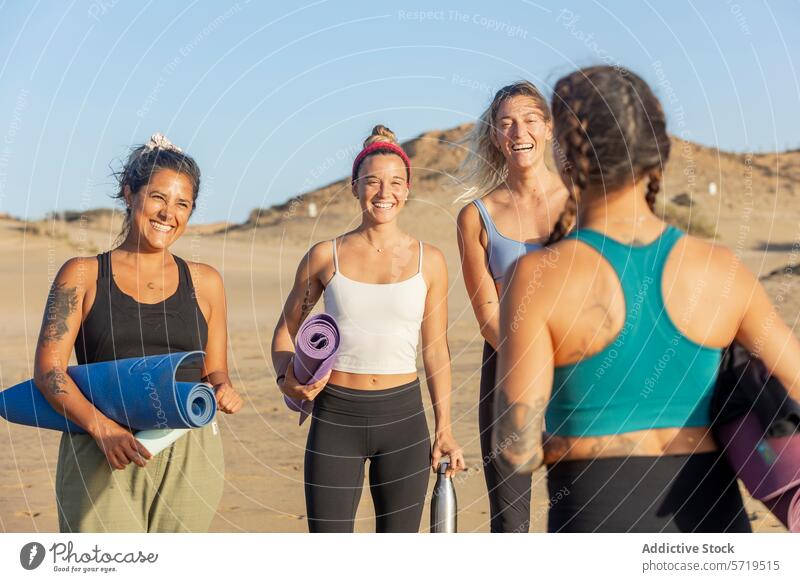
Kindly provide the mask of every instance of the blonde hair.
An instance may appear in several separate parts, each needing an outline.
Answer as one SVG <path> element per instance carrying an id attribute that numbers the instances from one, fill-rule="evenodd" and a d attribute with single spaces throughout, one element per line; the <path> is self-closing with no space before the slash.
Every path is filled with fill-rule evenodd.
<path id="1" fill-rule="evenodd" d="M 551 113 L 547 101 L 540 91 L 530 81 L 522 80 L 506 86 L 497 91 L 490 105 L 481 115 L 465 140 L 468 150 L 468 154 L 461 166 L 461 171 L 466 182 L 471 182 L 477 190 L 477 195 L 481 196 L 495 189 L 505 181 L 508 171 L 506 160 L 502 153 L 492 141 L 492 134 L 495 129 L 496 115 L 504 102 L 516 96 L 523 96 L 532 99 L 543 114 L 546 122 L 551 122 Z"/>
<path id="2" fill-rule="evenodd" d="M 357 180 L 360 167 L 367 158 L 377 155 L 395 155 L 401 158 L 406 168 L 407 180 L 410 185 L 411 175 L 410 161 L 398 141 L 394 133 L 388 128 L 382 125 L 375 125 L 371 134 L 364 140 L 362 152 L 358 155 L 354 161 L 351 179 L 354 184 Z M 366 153 L 368 147 L 370 151 Z"/>
<path id="3" fill-rule="evenodd" d="M 395 133 L 384 125 L 377 125 L 374 126 L 370 135 L 363 141 L 363 147 L 365 148 L 374 143 L 381 142 L 386 142 L 399 145 Z"/>

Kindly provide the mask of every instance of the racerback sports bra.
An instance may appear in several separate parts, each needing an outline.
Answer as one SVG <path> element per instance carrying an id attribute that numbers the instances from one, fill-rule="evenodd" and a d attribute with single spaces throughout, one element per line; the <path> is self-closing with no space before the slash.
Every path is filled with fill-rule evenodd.
<path id="1" fill-rule="evenodd" d="M 620 281 L 625 300 L 626 312 L 624 324 L 616 339 L 598 353 L 572 364 L 555 367 L 552 395 L 546 413 L 546 430 L 551 434 L 574 437 L 608 435 L 657 428 L 701 427 L 710 425 L 710 404 L 721 358 L 721 350 L 699 344 L 686 337 L 677 327 L 667 313 L 662 294 L 662 275 L 669 253 L 684 233 L 669 225 L 658 238 L 649 244 L 637 246 L 626 245 L 593 230 L 581 229 L 564 238 L 575 239 L 593 248 L 611 265 Z"/>

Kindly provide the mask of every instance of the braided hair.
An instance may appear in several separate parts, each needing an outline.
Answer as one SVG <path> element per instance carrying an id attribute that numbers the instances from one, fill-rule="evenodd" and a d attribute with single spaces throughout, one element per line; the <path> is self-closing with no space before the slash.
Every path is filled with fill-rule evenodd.
<path id="1" fill-rule="evenodd" d="M 670 145 L 663 108 L 647 83 L 637 75 L 623 68 L 606 66 L 595 66 L 576 71 L 562 78 L 556 83 L 552 100 L 556 162 L 569 194 L 565 207 L 546 244 L 556 243 L 577 226 L 581 196 L 590 186 L 601 187 L 604 192 L 612 192 L 646 176 L 648 180 L 646 202 L 653 211 L 663 175 L 663 167 L 669 157 Z"/>

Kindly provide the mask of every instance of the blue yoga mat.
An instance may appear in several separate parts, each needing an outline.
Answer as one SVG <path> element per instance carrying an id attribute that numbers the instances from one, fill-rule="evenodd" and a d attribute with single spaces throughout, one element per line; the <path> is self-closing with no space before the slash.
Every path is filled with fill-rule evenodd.
<path id="1" fill-rule="evenodd" d="M 205 352 L 196 351 L 141 357 L 73 366 L 66 371 L 82 392 L 102 413 L 121 425 L 137 430 L 179 428 L 199 428 L 211 422 L 216 412 L 216 402 L 212 386 L 196 381 L 183 381 L 193 378 L 199 379 Z M 0 393 L 0 415 L 11 422 L 25 425 L 74 433 L 86 433 L 83 429 L 54 410 L 33 382 L 29 380 L 14 386 Z"/>

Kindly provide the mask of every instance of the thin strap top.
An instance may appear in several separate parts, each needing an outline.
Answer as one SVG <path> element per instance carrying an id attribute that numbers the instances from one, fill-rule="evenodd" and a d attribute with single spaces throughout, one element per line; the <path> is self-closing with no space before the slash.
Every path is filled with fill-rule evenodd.
<path id="1" fill-rule="evenodd" d="M 508 238 L 501 234 L 497 229 L 486 207 L 479 198 L 472 201 L 478 210 L 487 233 L 488 241 L 488 255 L 489 269 L 495 281 L 502 282 L 508 268 L 520 257 L 529 252 L 542 248 L 540 243 L 527 243 Z"/>
<path id="2" fill-rule="evenodd" d="M 546 429 L 548 433 L 564 436 L 592 436 L 618 434 L 640 430 L 660 428 L 703 427 L 710 424 L 710 403 L 720 361 L 721 350 L 701 345 L 688 338 L 678 329 L 667 312 L 662 294 L 662 278 L 664 266 L 674 246 L 684 233 L 669 225 L 658 238 L 649 244 L 638 246 L 626 245 L 593 230 L 581 229 L 565 237 L 575 239 L 593 248 L 611 265 L 620 281 L 626 304 L 625 321 L 617 338 L 598 353 L 572 364 L 555 367 L 553 389 L 546 415 Z"/>
<path id="3" fill-rule="evenodd" d="M 113 277 L 110 251 L 97 255 L 98 269 L 96 297 L 89 313 L 81 324 L 75 343 L 76 358 L 80 364 L 185 351 L 204 350 L 208 339 L 208 326 L 196 300 L 190 270 L 185 260 L 173 255 L 179 272 L 179 284 L 175 293 L 161 302 L 153 304 L 140 303 L 119 289 Z"/>
<path id="4" fill-rule="evenodd" d="M 415 373 L 419 336 L 427 295 L 427 286 L 422 273 L 423 257 L 423 243 L 419 242 L 419 257 L 417 274 L 402 281 L 383 284 L 365 283 L 348 278 L 342 274 L 339 267 L 337 241 L 333 239 L 333 253 L 335 272 L 324 291 L 325 312 L 336 318 L 340 334 L 340 347 L 333 369 L 344 372 L 378 374 Z"/>

